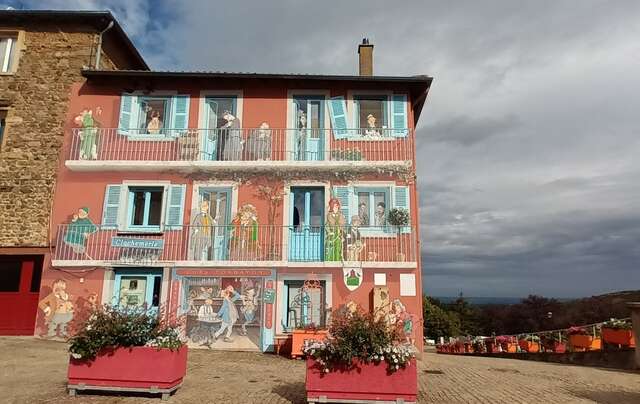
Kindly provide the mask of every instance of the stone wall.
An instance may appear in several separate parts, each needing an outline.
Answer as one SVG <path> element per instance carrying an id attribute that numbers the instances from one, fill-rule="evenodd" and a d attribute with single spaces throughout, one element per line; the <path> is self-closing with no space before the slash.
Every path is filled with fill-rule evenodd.
<path id="1" fill-rule="evenodd" d="M 58 30 L 38 29 L 24 28 L 24 40 L 21 47 L 17 70 L 14 74 L 0 76 L 0 107 L 7 107 L 6 127 L 0 153 L 0 247 L 45 247 L 49 245 L 49 218 L 56 175 L 59 164 L 59 153 L 64 135 L 63 126 L 66 118 L 71 83 L 84 81 L 80 73 L 83 66 L 90 66 L 97 34 L 89 32 L 62 32 Z M 102 61 L 103 68 L 115 68 L 106 54 Z"/>

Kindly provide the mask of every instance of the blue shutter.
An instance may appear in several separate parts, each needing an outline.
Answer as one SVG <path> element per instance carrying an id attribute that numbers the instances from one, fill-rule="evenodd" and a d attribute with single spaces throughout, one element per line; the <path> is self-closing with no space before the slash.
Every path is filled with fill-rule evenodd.
<path id="1" fill-rule="evenodd" d="M 179 135 L 188 128 L 189 100 L 189 96 L 182 95 L 172 97 L 172 111 L 173 111 L 170 129 L 174 129 L 167 135 L 177 136 Z"/>
<path id="2" fill-rule="evenodd" d="M 345 218 L 347 225 L 350 221 L 350 201 L 353 190 L 351 187 L 345 186 L 334 186 L 333 189 L 334 196 L 340 201 L 341 206 L 341 210 Z"/>
<path id="3" fill-rule="evenodd" d="M 165 225 L 168 230 L 179 230 L 182 228 L 182 224 L 184 211 L 184 204 L 186 185 L 169 185 L 168 192 Z"/>
<path id="4" fill-rule="evenodd" d="M 405 186 L 396 186 L 394 190 L 394 208 L 401 208 L 406 210 L 410 213 L 410 208 L 409 187 Z M 411 233 L 411 223 L 409 223 L 409 226 L 406 226 L 401 229 L 401 233 Z"/>
<path id="5" fill-rule="evenodd" d="M 331 122 L 332 127 L 335 139 L 343 139 L 348 137 L 347 123 L 346 110 L 346 103 L 344 97 L 341 96 L 337 97 L 333 97 L 328 100 Z"/>
<path id="6" fill-rule="evenodd" d="M 137 110 L 134 108 L 137 108 L 137 97 L 130 95 L 122 94 L 121 99 L 120 114 L 119 116 L 118 133 L 122 135 L 137 134 L 135 133 L 131 133 L 131 130 L 134 129 L 137 124 Z"/>
<path id="7" fill-rule="evenodd" d="M 408 134 L 407 107 L 407 95 L 392 95 L 392 121 L 393 135 L 396 137 L 406 137 Z"/>
<path id="8" fill-rule="evenodd" d="M 102 229 L 117 229 L 118 225 L 120 198 L 122 186 L 118 183 L 113 185 L 107 185 L 104 200 L 102 220 Z"/>

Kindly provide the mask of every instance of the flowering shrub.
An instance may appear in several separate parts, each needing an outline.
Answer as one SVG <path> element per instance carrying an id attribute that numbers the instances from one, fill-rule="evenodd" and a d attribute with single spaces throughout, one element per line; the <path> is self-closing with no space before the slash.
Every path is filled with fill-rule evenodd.
<path id="1" fill-rule="evenodd" d="M 497 336 L 495 339 L 496 343 L 501 344 L 506 344 L 515 342 L 515 338 L 511 336 L 510 336 L 500 335 L 502 336 Z"/>
<path id="2" fill-rule="evenodd" d="M 610 319 L 602 324 L 602 328 L 612 329 L 619 330 L 630 330 L 633 328 L 631 322 L 627 320 L 621 320 L 613 318 Z"/>
<path id="3" fill-rule="evenodd" d="M 69 340 L 70 345 L 69 350 L 72 357 L 76 359 L 94 359 L 101 349 L 114 349 L 120 347 L 149 346 L 160 348 L 168 348 L 172 350 L 180 348 L 183 344 L 179 337 L 178 329 L 161 321 L 155 311 L 149 311 L 144 308 L 124 308 L 116 306 L 105 305 L 103 308 L 93 311 L 81 326 L 79 332 Z"/>
<path id="4" fill-rule="evenodd" d="M 384 317 L 362 312 L 359 308 L 353 312 L 343 308 L 334 312 L 329 330 L 329 338 L 323 341 L 305 341 L 303 348 L 303 353 L 314 358 L 323 371 L 327 373 L 336 369 L 353 369 L 358 362 L 379 364 L 385 362 L 388 372 L 392 372 L 409 366 L 411 359 L 415 357 L 414 347 L 398 344 L 399 337 L 395 328 L 389 326 Z"/>
<path id="5" fill-rule="evenodd" d="M 540 337 L 537 335 L 528 335 L 523 339 L 530 342 L 540 342 Z"/>

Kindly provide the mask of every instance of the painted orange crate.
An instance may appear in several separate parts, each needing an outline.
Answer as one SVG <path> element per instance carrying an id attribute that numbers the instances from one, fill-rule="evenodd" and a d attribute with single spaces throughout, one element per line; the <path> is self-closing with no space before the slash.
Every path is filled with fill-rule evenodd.
<path id="1" fill-rule="evenodd" d="M 602 328 L 602 337 L 605 343 L 616 344 L 631 347 L 635 347 L 635 341 L 634 336 L 632 330 L 616 329 Z"/>
<path id="2" fill-rule="evenodd" d="M 585 335 L 575 334 L 569 336 L 569 343 L 574 351 L 585 351 L 600 350 L 602 346 L 602 339 L 589 335 Z"/>

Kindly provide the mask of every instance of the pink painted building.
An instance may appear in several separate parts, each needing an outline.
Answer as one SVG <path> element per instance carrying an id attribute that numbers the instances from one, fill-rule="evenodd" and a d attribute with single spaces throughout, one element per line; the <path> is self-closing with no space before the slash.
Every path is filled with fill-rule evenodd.
<path id="1" fill-rule="evenodd" d="M 331 310 L 349 302 L 383 313 L 406 334 L 407 341 L 422 347 L 421 273 L 418 201 L 415 178 L 416 148 L 414 130 L 431 84 L 431 77 L 334 76 L 314 75 L 84 70 L 86 81 L 73 86 L 54 201 L 52 239 L 55 250 L 44 267 L 36 334 L 48 337 L 70 335 L 89 308 L 100 303 L 150 307 L 184 319 L 184 333 L 192 347 L 270 351 L 296 328 L 312 325 L 323 326 L 330 320 Z M 394 222 L 392 218 L 409 213 L 407 222 Z M 360 49 L 371 50 L 372 45 L 363 44 Z"/>

